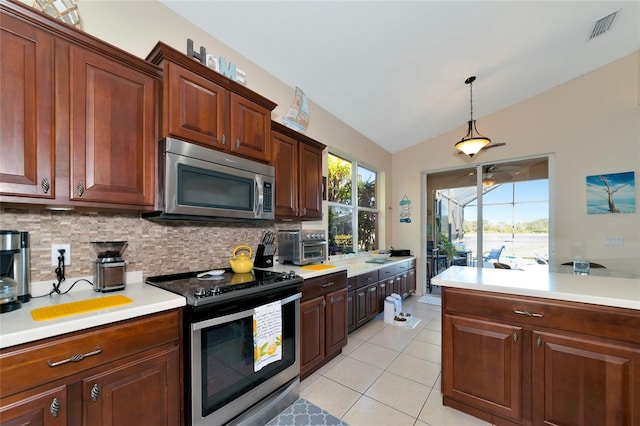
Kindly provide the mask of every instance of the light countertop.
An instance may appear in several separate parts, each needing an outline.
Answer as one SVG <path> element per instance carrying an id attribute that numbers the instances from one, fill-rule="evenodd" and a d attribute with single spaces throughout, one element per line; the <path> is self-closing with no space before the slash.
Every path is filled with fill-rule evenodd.
<path id="1" fill-rule="evenodd" d="M 545 298 L 594 304 L 640 310 L 640 279 L 599 276 L 589 275 L 585 276 L 561 273 L 539 272 L 485 268 L 454 266 L 432 278 L 432 283 L 439 286 L 450 287 Z"/>
<path id="2" fill-rule="evenodd" d="M 327 261 L 321 264 L 330 268 L 319 270 L 309 270 L 302 267 L 289 264 L 283 265 L 277 262 L 272 268 L 255 268 L 279 272 L 286 272 L 293 271 L 304 279 L 308 279 L 337 272 L 346 271 L 348 277 L 354 276 L 377 270 L 389 266 L 404 262 L 408 260 L 414 259 L 414 256 L 390 257 L 389 260 L 383 263 L 369 263 L 372 257 L 364 255 L 344 259 Z"/>
<path id="3" fill-rule="evenodd" d="M 50 297 L 34 298 L 27 303 L 23 303 L 20 309 L 0 315 L 0 348 L 4 348 L 107 324 L 181 307 L 185 305 L 186 298 L 140 282 L 130 284 L 127 282 L 126 288 L 121 291 L 106 293 L 100 293 L 87 288 L 62 295 L 55 294 Z M 112 295 L 123 295 L 133 300 L 131 304 L 44 321 L 35 321 L 31 316 L 31 310 L 38 308 L 77 301 L 103 297 Z"/>

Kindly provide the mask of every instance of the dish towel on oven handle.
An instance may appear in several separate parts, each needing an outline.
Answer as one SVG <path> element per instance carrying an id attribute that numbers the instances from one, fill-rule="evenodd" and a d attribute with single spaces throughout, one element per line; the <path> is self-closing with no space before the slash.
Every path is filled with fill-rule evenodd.
<path id="1" fill-rule="evenodd" d="M 254 364 L 254 371 L 257 372 L 267 365 L 282 359 L 282 313 L 280 300 L 254 308 L 253 318 Z"/>

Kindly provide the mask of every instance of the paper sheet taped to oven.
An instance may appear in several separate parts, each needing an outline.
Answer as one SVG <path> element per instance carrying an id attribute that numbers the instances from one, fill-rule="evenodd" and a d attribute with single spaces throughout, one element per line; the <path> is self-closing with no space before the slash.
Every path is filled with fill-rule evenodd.
<path id="1" fill-rule="evenodd" d="M 254 354 L 254 371 L 257 372 L 265 366 L 282 359 L 282 315 L 281 302 L 277 301 L 264 305 L 255 308 L 253 318 Z"/>

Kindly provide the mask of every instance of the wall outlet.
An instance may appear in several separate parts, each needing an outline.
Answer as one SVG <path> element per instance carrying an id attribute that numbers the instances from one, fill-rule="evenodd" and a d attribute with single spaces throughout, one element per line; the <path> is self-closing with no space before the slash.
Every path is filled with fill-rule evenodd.
<path id="1" fill-rule="evenodd" d="M 624 244 L 624 238 L 622 237 L 605 237 L 604 242 L 605 246 L 623 246 Z"/>
<path id="2" fill-rule="evenodd" d="M 71 264 L 71 257 L 70 244 L 52 244 L 51 249 L 51 266 L 58 266 L 58 258 L 60 254 L 58 251 L 60 248 L 65 250 L 64 256 L 65 260 L 64 262 L 65 266 Z"/>

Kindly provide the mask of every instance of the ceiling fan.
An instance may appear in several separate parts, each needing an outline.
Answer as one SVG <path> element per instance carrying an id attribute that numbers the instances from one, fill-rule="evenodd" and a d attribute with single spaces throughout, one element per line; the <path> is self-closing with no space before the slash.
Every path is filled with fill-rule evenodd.
<path id="1" fill-rule="evenodd" d="M 512 172 L 519 171 L 521 167 L 515 166 L 486 165 L 482 169 L 482 180 L 484 185 L 492 185 L 496 183 L 513 180 Z M 467 178 L 470 183 L 476 182 L 476 171 L 475 169 L 458 177 L 458 179 L 463 179 Z"/>
<path id="2" fill-rule="evenodd" d="M 503 142 L 500 143 L 490 143 L 482 148 L 477 152 L 480 152 L 488 149 L 504 146 L 507 144 Z M 464 152 L 460 151 L 456 152 L 459 154 L 464 154 Z"/>

